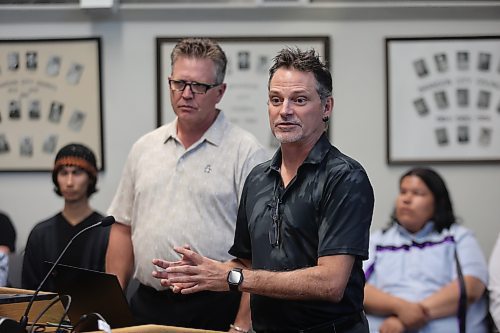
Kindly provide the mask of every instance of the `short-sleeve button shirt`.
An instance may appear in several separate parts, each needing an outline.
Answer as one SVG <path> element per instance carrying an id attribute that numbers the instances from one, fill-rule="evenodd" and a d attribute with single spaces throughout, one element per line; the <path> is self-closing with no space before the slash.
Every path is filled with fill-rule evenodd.
<path id="1" fill-rule="evenodd" d="M 344 314 L 348 314 L 362 310 L 364 278 L 361 261 L 368 257 L 369 229 L 372 217 L 374 200 L 372 188 L 365 171 L 360 164 L 331 145 L 324 133 L 298 170 L 296 177 L 283 189 L 279 169 L 281 162 L 281 151 L 277 152 L 271 161 L 262 164 L 253 169 L 246 181 L 239 210 L 234 244 L 229 252 L 234 256 L 252 260 L 252 268 L 274 271 L 286 271 L 315 266 L 319 257 L 342 254 L 353 255 L 356 259 L 344 296 L 340 303 L 320 301 L 287 301 L 256 295 L 251 295 L 252 321 L 255 329 L 289 329 L 305 328 L 329 321 Z M 277 204 L 280 217 L 280 241 L 277 247 L 271 244 L 272 236 L 273 214 L 276 214 Z"/>

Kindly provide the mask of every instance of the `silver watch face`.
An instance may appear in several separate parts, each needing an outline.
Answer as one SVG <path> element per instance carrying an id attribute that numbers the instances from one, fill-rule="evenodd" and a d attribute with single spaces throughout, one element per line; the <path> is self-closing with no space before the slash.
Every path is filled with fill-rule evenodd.
<path id="1" fill-rule="evenodd" d="M 228 282 L 232 284 L 237 284 L 239 283 L 241 279 L 241 275 L 242 273 L 238 271 L 232 270 L 231 270 L 228 277 Z"/>

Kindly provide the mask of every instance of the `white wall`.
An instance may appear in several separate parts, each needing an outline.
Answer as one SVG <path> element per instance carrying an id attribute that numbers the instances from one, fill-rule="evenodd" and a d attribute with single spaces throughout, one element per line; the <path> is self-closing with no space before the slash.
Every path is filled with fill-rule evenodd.
<path id="1" fill-rule="evenodd" d="M 377 228 L 386 224 L 397 192 L 398 177 L 409 167 L 390 166 L 386 164 L 386 141 L 384 37 L 392 36 L 500 35 L 499 13 L 493 14 L 478 10 L 418 10 L 406 9 L 390 11 L 344 11 L 336 9 L 305 11 L 289 9 L 281 11 L 237 9 L 219 10 L 141 10 L 111 15 L 92 15 L 68 10 L 34 11 L 4 10 L 0 9 L 0 39 L 17 38 L 103 36 L 104 124 L 106 170 L 100 174 L 99 185 L 100 190 L 92 199 L 93 206 L 104 213 L 115 191 L 128 150 L 139 136 L 155 127 L 156 101 L 155 37 L 191 35 L 217 36 L 276 35 L 286 36 L 309 35 L 331 35 L 335 96 L 336 100 L 331 133 L 333 141 L 341 150 L 359 160 L 367 169 L 375 190 L 376 198 L 373 226 Z M 445 178 L 449 186 L 457 215 L 463 218 L 464 224 L 474 230 L 488 257 L 500 228 L 500 167 L 496 165 L 433 165 Z M 50 173 L 0 173 L 0 208 L 10 215 L 18 229 L 18 248 L 23 248 L 29 231 L 35 223 L 52 215 L 62 208 L 62 201 L 53 192 Z"/>

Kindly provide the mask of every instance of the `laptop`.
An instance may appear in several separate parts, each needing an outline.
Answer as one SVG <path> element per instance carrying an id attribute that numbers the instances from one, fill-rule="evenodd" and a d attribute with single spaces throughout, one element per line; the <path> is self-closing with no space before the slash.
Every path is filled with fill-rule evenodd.
<path id="1" fill-rule="evenodd" d="M 0 294 L 0 304 L 21 303 L 25 303 L 29 302 L 33 298 L 33 294 L 31 293 L 7 293 L 5 294 Z M 35 297 L 35 301 L 44 300 L 50 300 L 57 296 L 53 293 L 42 293 L 44 294 L 39 294 Z"/>
<path id="2" fill-rule="evenodd" d="M 83 315 L 88 315 L 94 313 L 99 313 L 112 328 L 116 328 L 132 326 L 137 324 L 131 312 L 125 295 L 120 285 L 116 275 L 106 273 L 62 264 L 58 264 L 52 273 L 52 277 L 56 290 L 59 295 L 71 295 L 71 304 L 67 314 L 72 326 L 76 328 L 76 331 L 91 330 L 96 330 L 97 326 L 97 319 L 94 315 L 84 322 L 81 319 Z M 66 305 L 68 297 L 61 297 L 63 304 Z"/>

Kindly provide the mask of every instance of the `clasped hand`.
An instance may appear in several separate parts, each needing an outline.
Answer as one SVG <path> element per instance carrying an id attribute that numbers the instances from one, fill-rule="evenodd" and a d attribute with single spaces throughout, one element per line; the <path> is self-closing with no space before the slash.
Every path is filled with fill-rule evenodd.
<path id="1" fill-rule="evenodd" d="M 430 319 L 428 314 L 425 308 L 422 304 L 414 302 L 405 301 L 403 305 L 398 308 L 396 312 L 397 319 L 400 323 L 404 325 L 404 328 L 409 329 L 417 329 L 425 325 Z M 392 330 L 388 330 L 387 332 L 393 332 Z M 385 331 L 381 329 L 380 332 L 385 332 Z M 396 320 L 390 319 L 391 322 Z"/>
<path id="2" fill-rule="evenodd" d="M 153 264 L 163 270 L 156 270 L 152 272 L 153 277 L 159 279 L 162 286 L 171 288 L 174 293 L 190 294 L 205 290 L 218 291 L 225 291 L 229 289 L 226 279 L 227 273 L 229 269 L 222 263 L 205 257 L 191 250 L 188 245 L 183 247 L 175 247 L 174 251 L 181 255 L 181 260 L 172 262 L 161 259 L 153 259 Z"/>
<path id="3" fill-rule="evenodd" d="M 387 317 L 382 323 L 379 328 L 379 333 L 402 333 L 408 330 L 414 330 L 418 329 L 423 326 L 429 321 L 429 317 L 425 308 L 420 303 L 416 303 L 405 301 L 403 306 L 399 307 L 395 315 Z"/>

